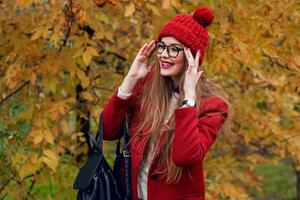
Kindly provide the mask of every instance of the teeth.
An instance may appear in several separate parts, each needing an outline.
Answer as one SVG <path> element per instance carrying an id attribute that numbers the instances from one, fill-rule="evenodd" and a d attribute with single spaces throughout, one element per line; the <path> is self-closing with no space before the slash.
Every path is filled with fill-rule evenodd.
<path id="1" fill-rule="evenodd" d="M 173 63 L 167 62 L 162 61 L 162 64 L 169 66 L 175 65 Z"/>

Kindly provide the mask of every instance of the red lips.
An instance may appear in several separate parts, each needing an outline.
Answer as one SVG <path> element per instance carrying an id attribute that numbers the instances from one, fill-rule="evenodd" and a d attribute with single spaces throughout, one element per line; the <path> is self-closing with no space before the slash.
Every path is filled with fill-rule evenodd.
<path id="1" fill-rule="evenodd" d="M 173 67 L 174 65 L 174 63 L 167 61 L 161 61 L 160 64 L 161 68 L 164 69 L 168 69 Z"/>

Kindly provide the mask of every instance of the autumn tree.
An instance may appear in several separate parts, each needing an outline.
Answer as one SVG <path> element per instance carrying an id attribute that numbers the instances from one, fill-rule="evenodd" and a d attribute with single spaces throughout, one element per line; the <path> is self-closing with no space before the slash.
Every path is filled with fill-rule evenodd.
<path id="1" fill-rule="evenodd" d="M 281 1 L 277 2 L 265 1 L 188 0 L 184 1 L 174 0 L 123 0 L 95 0 L 91 1 L 75 0 L 58 1 L 54 0 L 1 0 L 0 5 L 0 134 L 0 177 L 0 199 L 40 199 L 46 195 L 50 199 L 75 199 L 76 192 L 71 188 L 79 167 L 84 163 L 87 150 L 82 131 L 96 131 L 99 115 L 104 105 L 125 76 L 132 61 L 142 44 L 154 39 L 161 27 L 175 15 L 183 12 L 192 13 L 197 5 L 210 6 L 215 12 L 215 21 L 209 28 L 210 39 L 208 52 L 202 67 L 210 78 L 221 85 L 230 95 L 233 112 L 231 143 L 227 143 L 221 135 L 214 144 L 205 161 L 206 191 L 207 199 L 251 199 L 255 198 L 253 191 L 264 192 L 261 182 L 264 177 L 258 176 L 254 170 L 256 165 L 268 163 L 275 164 L 284 158 L 289 158 L 298 178 L 298 198 L 300 198 L 300 122 L 300 55 L 300 4 L 296 1 Z M 109 160 L 113 159 L 113 143 L 105 143 L 105 149 Z"/>

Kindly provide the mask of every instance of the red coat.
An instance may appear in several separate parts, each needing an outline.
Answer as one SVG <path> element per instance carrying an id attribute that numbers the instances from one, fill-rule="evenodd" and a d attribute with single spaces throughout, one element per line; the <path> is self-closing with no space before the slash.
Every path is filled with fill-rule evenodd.
<path id="1" fill-rule="evenodd" d="M 166 184 L 163 179 L 154 173 L 156 167 L 155 160 L 156 156 L 154 156 L 154 160 L 149 170 L 148 179 L 148 200 L 174 200 L 178 199 L 193 200 L 205 200 L 205 190 L 203 172 L 203 160 L 206 153 L 215 140 L 219 130 L 227 115 L 228 108 L 226 102 L 218 97 L 210 96 L 202 98 L 200 105 L 201 112 L 198 117 L 196 107 L 179 108 L 175 109 L 175 135 L 172 144 L 172 159 L 175 164 L 184 168 L 180 181 L 175 184 Z M 126 113 L 132 114 L 131 122 L 129 126 L 129 132 L 134 127 L 137 121 L 138 117 L 139 104 L 136 97 L 145 80 L 137 83 L 133 90 L 133 95 L 129 98 L 125 100 L 117 97 L 117 89 L 104 108 L 103 112 L 104 132 L 104 139 L 109 140 L 114 140 L 119 138 L 118 131 Z M 131 179 L 133 195 L 133 199 L 137 200 L 137 185 L 138 169 L 143 153 L 144 149 L 138 149 L 136 143 L 131 143 Z M 164 146 L 159 145 L 158 149 Z"/>

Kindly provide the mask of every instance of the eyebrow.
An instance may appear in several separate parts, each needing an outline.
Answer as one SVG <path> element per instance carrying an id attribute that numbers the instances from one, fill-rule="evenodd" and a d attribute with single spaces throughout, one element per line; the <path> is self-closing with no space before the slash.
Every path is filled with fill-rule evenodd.
<path id="1" fill-rule="evenodd" d="M 172 46 L 176 45 L 182 47 L 180 48 L 185 48 L 180 44 L 176 43 L 172 43 L 168 45 L 164 42 L 162 40 L 161 42 L 165 45 L 169 46 L 174 45 Z"/>

